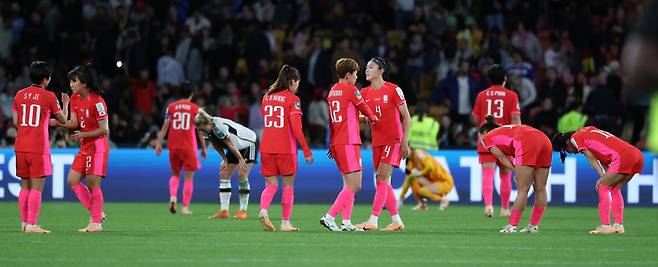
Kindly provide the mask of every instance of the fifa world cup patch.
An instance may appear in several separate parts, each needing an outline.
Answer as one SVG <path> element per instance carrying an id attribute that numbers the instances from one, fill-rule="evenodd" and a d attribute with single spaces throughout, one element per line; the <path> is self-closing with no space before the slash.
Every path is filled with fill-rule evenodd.
<path id="1" fill-rule="evenodd" d="M 355 96 L 359 99 L 363 98 L 362 97 L 361 94 L 359 90 L 356 90 L 355 92 Z"/>
<path id="2" fill-rule="evenodd" d="M 398 88 L 397 86 L 396 91 L 401 100 L 402 100 L 406 99 L 404 98 L 404 94 L 401 88 L 399 86 Z"/>
<path id="3" fill-rule="evenodd" d="M 99 117 L 100 116 L 102 116 L 106 115 L 106 112 L 104 107 L 102 103 L 96 103 L 96 108 L 98 112 Z"/>
<path id="4" fill-rule="evenodd" d="M 295 107 L 297 110 L 301 110 L 301 103 L 299 102 L 295 102 Z"/>

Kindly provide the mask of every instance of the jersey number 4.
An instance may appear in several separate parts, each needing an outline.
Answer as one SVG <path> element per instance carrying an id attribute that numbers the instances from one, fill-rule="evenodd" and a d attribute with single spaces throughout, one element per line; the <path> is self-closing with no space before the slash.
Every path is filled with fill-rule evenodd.
<path id="1" fill-rule="evenodd" d="M 265 114 L 264 119 L 264 126 L 270 128 L 270 127 L 279 128 L 283 128 L 284 126 L 284 108 L 280 106 L 273 106 L 269 105 L 264 107 Z"/>
<path id="2" fill-rule="evenodd" d="M 501 118 L 503 117 L 504 103 L 502 99 L 496 99 L 494 100 L 488 99 L 486 100 L 487 104 L 487 115 L 491 115 L 495 118 Z M 494 110 L 493 110 L 493 114 L 491 109 L 496 109 Z"/>
<path id="3" fill-rule="evenodd" d="M 25 104 L 21 104 L 22 112 L 21 121 L 20 126 L 23 126 L 38 127 L 40 123 L 41 107 L 41 106 L 34 104 L 30 105 L 29 108 L 29 113 L 27 110 L 27 105 Z M 26 115 L 27 117 L 27 122 L 26 119 Z"/>

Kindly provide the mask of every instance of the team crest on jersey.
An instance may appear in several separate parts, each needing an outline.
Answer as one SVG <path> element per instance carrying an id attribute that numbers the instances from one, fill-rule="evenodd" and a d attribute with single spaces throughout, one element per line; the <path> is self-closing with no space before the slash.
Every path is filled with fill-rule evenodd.
<path id="1" fill-rule="evenodd" d="M 106 112 L 104 107 L 102 103 L 96 103 L 96 108 L 98 112 L 99 117 L 100 116 L 102 116 L 106 115 Z"/>
<path id="2" fill-rule="evenodd" d="M 355 92 L 355 96 L 359 99 L 363 98 L 362 97 L 361 94 L 359 90 L 356 90 Z"/>
<path id="3" fill-rule="evenodd" d="M 295 107 L 297 110 L 301 110 L 301 103 L 299 102 L 295 102 Z"/>
<path id="4" fill-rule="evenodd" d="M 89 117 L 89 109 L 86 109 L 85 112 L 85 116 L 88 117 Z"/>
<path id="5" fill-rule="evenodd" d="M 383 103 L 388 103 L 388 95 L 384 95 L 383 98 Z"/>
<path id="6" fill-rule="evenodd" d="M 402 100 L 406 99 L 404 98 L 404 94 L 400 87 L 398 87 L 397 86 L 396 91 L 401 100 Z"/>

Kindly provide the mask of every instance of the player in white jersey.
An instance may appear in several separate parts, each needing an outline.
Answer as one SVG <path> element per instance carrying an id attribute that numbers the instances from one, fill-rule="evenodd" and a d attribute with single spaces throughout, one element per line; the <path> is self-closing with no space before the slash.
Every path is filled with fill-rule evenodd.
<path id="1" fill-rule="evenodd" d="M 231 179 L 237 165 L 238 172 L 240 203 L 240 207 L 233 217 L 245 220 L 248 217 L 247 208 L 249 200 L 250 188 L 248 178 L 251 169 L 256 161 L 256 141 L 257 137 L 256 133 L 248 128 L 233 121 L 219 117 L 212 117 L 201 108 L 195 120 L 196 127 L 206 134 L 207 138 L 223 159 L 220 169 L 220 183 L 219 188 L 220 210 L 208 218 L 229 218 L 229 206 L 231 194 Z"/>

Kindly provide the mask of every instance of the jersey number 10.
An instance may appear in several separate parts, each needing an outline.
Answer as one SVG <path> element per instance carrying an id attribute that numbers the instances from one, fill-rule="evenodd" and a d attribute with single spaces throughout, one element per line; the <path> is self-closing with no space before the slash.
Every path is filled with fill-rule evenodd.
<path id="1" fill-rule="evenodd" d="M 38 127 L 40 122 L 41 108 L 41 106 L 34 104 L 30 105 L 29 108 L 29 113 L 28 115 L 27 109 L 27 105 L 25 104 L 21 104 L 22 112 L 21 121 L 20 126 L 23 126 Z M 26 114 L 27 116 L 27 123 L 26 120 Z"/>
<path id="2" fill-rule="evenodd" d="M 495 118 L 502 118 L 503 116 L 504 103 L 502 99 L 496 99 L 494 100 L 488 99 L 486 100 L 487 104 L 487 115 L 491 115 Z M 492 114 L 492 106 L 495 110 Z"/>

